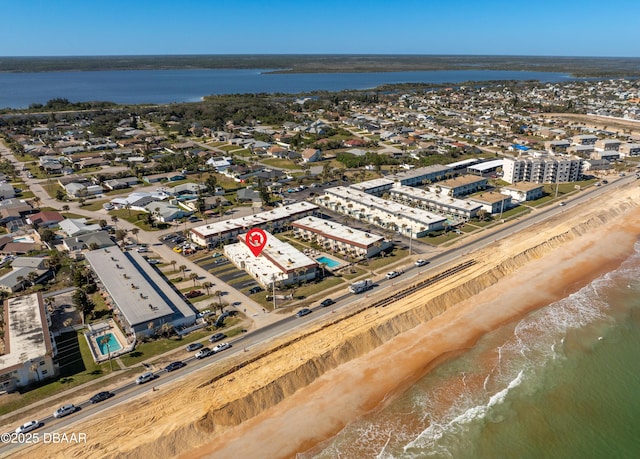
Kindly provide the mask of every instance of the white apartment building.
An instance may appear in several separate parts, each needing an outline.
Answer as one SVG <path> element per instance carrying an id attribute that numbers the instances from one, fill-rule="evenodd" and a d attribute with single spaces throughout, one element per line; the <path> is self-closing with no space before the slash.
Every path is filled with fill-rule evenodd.
<path id="1" fill-rule="evenodd" d="M 459 218 L 469 219 L 475 217 L 482 206 L 467 200 L 459 199 L 449 196 L 443 193 L 440 194 L 418 188 L 397 185 L 389 191 L 390 198 L 395 201 L 400 203 L 432 212 Z"/>
<path id="2" fill-rule="evenodd" d="M 316 198 L 316 202 L 336 212 L 394 231 L 401 231 L 405 236 L 415 238 L 423 237 L 430 232 L 443 229 L 446 221 L 446 217 L 420 209 L 407 206 L 362 192 L 350 187 L 339 186 L 325 190 L 325 194 Z"/>
<path id="3" fill-rule="evenodd" d="M 228 259 L 236 266 L 250 275 L 261 285 L 265 288 L 273 288 L 274 283 L 280 283 L 286 285 L 315 279 L 318 272 L 318 262 L 312 259 L 289 244 L 281 241 L 271 234 L 265 231 L 267 238 L 266 245 L 258 256 L 254 256 L 245 241 L 246 234 L 242 234 L 237 237 L 241 242 L 225 245 L 224 252 Z"/>
<path id="4" fill-rule="evenodd" d="M 0 355 L 0 391 L 12 391 L 19 387 L 23 387 L 38 382 L 55 375 L 58 366 L 52 361 L 58 353 L 55 342 L 49 331 L 51 320 L 40 293 L 6 299 L 4 303 L 4 354 Z"/>
<path id="5" fill-rule="evenodd" d="M 539 157 L 521 156 L 517 158 L 511 157 L 505 157 L 503 169 L 503 179 L 509 183 L 524 182 L 544 183 L 569 182 L 578 181 L 581 176 L 582 159 L 577 157 Z"/>
<path id="6" fill-rule="evenodd" d="M 334 252 L 353 257 L 357 259 L 362 258 L 370 258 L 391 247 L 392 243 L 386 240 L 381 236 L 352 228 L 335 222 L 309 216 L 292 222 L 292 226 L 296 237 L 309 241 L 315 242 L 326 250 L 330 250 Z"/>
<path id="7" fill-rule="evenodd" d="M 269 231 L 273 231 L 285 226 L 290 222 L 308 215 L 312 215 L 319 207 L 309 202 L 297 202 L 289 205 L 258 213 L 254 215 L 221 221 L 211 223 L 190 229 L 190 237 L 193 242 L 201 246 L 206 247 L 219 242 L 224 243 L 235 240 L 237 236 L 253 228 L 260 228 Z"/>

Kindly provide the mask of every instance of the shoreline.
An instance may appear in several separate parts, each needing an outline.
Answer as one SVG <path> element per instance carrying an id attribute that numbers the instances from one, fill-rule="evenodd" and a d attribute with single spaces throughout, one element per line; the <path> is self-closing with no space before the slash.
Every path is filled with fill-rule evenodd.
<path id="1" fill-rule="evenodd" d="M 281 348 L 221 379 L 211 378 L 241 361 L 234 358 L 155 394 L 143 396 L 108 412 L 99 420 L 93 418 L 78 424 L 76 431 L 90 432 L 90 441 L 84 448 L 43 445 L 37 450 L 29 450 L 33 457 L 81 457 L 89 451 L 98 456 L 144 457 L 161 453 L 166 457 L 229 457 L 234 456 L 289 457 L 312 448 L 338 432 L 352 420 L 380 406 L 401 392 L 453 352 L 462 352 L 489 331 L 546 304 L 618 265 L 632 251 L 640 229 L 639 189 L 635 186 L 607 195 L 609 201 L 573 209 L 550 221 L 500 241 L 474 255 L 479 261 L 476 268 L 384 308 L 375 308 L 318 330 L 299 340 L 294 336 L 267 345 Z M 132 410 L 140 414 L 136 420 L 123 421 Z M 553 292 L 543 291 L 555 281 Z"/>

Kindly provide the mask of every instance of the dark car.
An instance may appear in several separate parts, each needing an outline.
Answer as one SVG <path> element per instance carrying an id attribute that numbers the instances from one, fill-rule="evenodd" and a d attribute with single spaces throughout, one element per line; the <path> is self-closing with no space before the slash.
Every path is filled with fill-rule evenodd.
<path id="1" fill-rule="evenodd" d="M 220 341 L 225 338 L 227 337 L 227 335 L 223 333 L 216 333 L 209 338 L 209 341 L 213 343 L 214 342 Z"/>
<path id="2" fill-rule="evenodd" d="M 197 350 L 202 348 L 204 346 L 200 343 L 190 343 L 186 348 L 187 351 L 190 352 Z"/>
<path id="3" fill-rule="evenodd" d="M 106 400 L 116 395 L 108 391 L 103 391 L 96 394 L 90 398 L 90 402 L 93 404 L 101 402 Z"/>
<path id="4" fill-rule="evenodd" d="M 203 295 L 202 291 L 198 290 L 192 290 L 184 295 L 188 298 L 195 298 Z"/>
<path id="5" fill-rule="evenodd" d="M 323 307 L 327 307 L 331 305 L 335 304 L 335 301 L 329 298 L 324 300 L 319 304 Z"/>
<path id="6" fill-rule="evenodd" d="M 165 367 L 165 369 L 167 372 L 171 372 L 179 369 L 187 365 L 184 362 L 180 361 L 174 361 Z"/>
<path id="7" fill-rule="evenodd" d="M 258 286 L 254 286 L 249 290 L 249 294 L 255 294 L 261 292 L 263 290 L 262 288 Z"/>
<path id="8" fill-rule="evenodd" d="M 312 310 L 308 308 L 304 308 L 302 309 L 296 313 L 297 318 L 298 317 L 302 317 L 312 313 Z"/>

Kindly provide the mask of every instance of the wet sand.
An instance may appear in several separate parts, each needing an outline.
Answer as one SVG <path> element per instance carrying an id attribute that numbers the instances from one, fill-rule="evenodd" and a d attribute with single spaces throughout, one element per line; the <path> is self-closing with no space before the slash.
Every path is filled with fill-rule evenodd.
<path id="1" fill-rule="evenodd" d="M 233 357 L 151 394 L 136 399 L 76 425 L 71 431 L 88 433 L 87 445 L 40 445 L 25 452 L 32 458 L 71 457 L 174 457 L 191 458 L 266 457 L 271 458 L 292 457 L 333 436 L 351 421 L 379 407 L 417 381 L 438 362 L 471 347 L 484 334 L 529 312 L 575 291 L 596 277 L 617 267 L 632 251 L 640 230 L 639 192 L 637 188 L 613 194 L 599 204 L 565 213 L 561 217 L 499 242 L 475 255 L 479 263 L 472 268 L 385 308 L 372 309 L 317 331 L 240 369 L 223 379 L 214 379 L 217 374 L 248 356 Z M 281 345 L 291 338 L 283 338 L 264 347 Z"/>
<path id="2" fill-rule="evenodd" d="M 567 296 L 601 275 L 618 267 L 632 252 L 640 230 L 640 216 L 637 211 L 634 217 L 585 236 L 578 241 L 536 260 L 485 290 L 478 296 L 391 340 L 373 351 L 330 372 L 271 409 L 225 433 L 224 437 L 179 457 L 186 458 L 268 457 L 273 458 L 292 457 L 311 448 L 320 442 L 338 433 L 349 421 L 377 408 L 424 376 L 435 364 L 470 347 L 484 334 L 506 323 L 516 320 L 531 311 Z"/>

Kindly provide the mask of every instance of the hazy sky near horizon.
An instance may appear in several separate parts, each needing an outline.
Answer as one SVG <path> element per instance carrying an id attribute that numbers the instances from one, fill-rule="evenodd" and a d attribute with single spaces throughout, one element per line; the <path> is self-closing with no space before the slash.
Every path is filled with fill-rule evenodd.
<path id="1" fill-rule="evenodd" d="M 590 0 L 543 0 L 528 2 L 507 0 L 399 0 L 394 2 L 378 0 L 325 0 L 319 3 L 300 0 L 58 0 L 1 0 L 2 22 L 0 28 L 0 56 L 136 55 L 169 54 L 464 54 L 640 57 L 640 40 L 637 35 L 637 21 L 640 16 L 640 0 L 612 0 L 605 2 Z"/>

